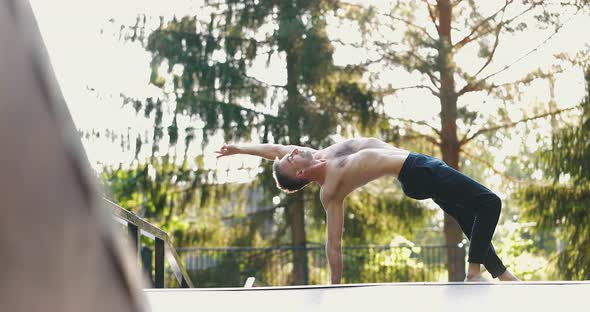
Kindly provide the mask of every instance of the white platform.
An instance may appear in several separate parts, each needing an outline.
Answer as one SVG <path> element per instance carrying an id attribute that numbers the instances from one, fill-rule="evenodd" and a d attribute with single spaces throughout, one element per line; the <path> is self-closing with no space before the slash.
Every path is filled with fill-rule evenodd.
<path id="1" fill-rule="evenodd" d="M 353 311 L 358 312 L 381 311 L 417 311 L 482 312 L 486 311 L 503 312 L 517 311 L 532 312 L 548 311 L 557 312 L 574 310 L 579 311 L 590 311 L 588 304 L 590 297 L 590 281 L 583 282 L 528 282 L 483 284 L 449 283 L 412 283 L 366 284 L 327 286 L 240 288 L 178 289 L 144 290 L 153 312 L 218 311 L 286 312 L 295 311 Z"/>

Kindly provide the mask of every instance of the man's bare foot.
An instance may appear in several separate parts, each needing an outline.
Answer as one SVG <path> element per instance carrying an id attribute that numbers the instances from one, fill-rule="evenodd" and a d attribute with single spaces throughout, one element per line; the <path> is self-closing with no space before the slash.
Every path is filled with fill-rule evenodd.
<path id="1" fill-rule="evenodd" d="M 468 268 L 465 280 L 465 282 L 477 282 L 490 283 L 490 281 L 484 278 L 481 273 L 481 267 L 482 265 L 478 263 L 470 263 L 472 262 L 468 263 Z"/>
<path id="2" fill-rule="evenodd" d="M 469 274 L 465 279 L 465 282 L 475 282 L 486 283 L 490 283 L 492 282 L 485 278 L 480 274 L 470 276 Z"/>
<path id="3" fill-rule="evenodd" d="M 499 280 L 502 281 L 520 281 L 520 279 L 519 279 L 510 272 L 510 271 L 507 270 L 499 276 L 498 277 Z"/>

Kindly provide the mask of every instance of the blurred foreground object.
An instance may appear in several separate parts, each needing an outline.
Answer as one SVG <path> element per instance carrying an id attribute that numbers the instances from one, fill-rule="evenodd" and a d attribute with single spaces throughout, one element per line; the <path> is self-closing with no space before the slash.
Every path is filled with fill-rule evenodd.
<path id="1" fill-rule="evenodd" d="M 1 211 L 0 224 L 1 258 L 0 301 L 3 311 L 141 311 L 145 309 L 143 295 L 139 292 L 144 285 L 132 256 L 124 253 L 119 243 L 112 238 L 110 211 L 101 206 L 98 185 L 91 171 L 78 135 L 54 75 L 31 8 L 27 0 L 0 0 L 0 112 L 0 199 Z"/>

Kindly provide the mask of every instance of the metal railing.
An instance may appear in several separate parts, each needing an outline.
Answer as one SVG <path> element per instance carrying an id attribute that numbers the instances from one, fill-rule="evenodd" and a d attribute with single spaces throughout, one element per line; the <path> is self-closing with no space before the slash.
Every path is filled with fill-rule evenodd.
<path id="1" fill-rule="evenodd" d="M 125 209 L 110 200 L 103 198 L 104 200 L 112 210 L 112 214 L 115 219 L 127 227 L 127 232 L 133 246 L 133 251 L 137 259 L 140 259 L 141 243 L 141 235 L 148 237 L 155 241 L 155 263 L 153 283 L 155 288 L 164 288 L 165 282 L 165 259 L 166 257 L 180 286 L 184 288 L 193 288 L 194 286 L 190 278 L 175 249 L 172 245 L 168 234 L 157 227 L 144 220 L 132 212 Z"/>
<path id="2" fill-rule="evenodd" d="M 307 267 L 305 279 L 309 285 L 330 283 L 329 267 L 325 255 L 325 248 L 321 246 L 294 247 L 290 245 L 264 248 L 244 247 L 232 247 L 210 248 L 199 247 L 179 248 L 178 252 L 191 277 L 198 279 L 202 287 L 239 287 L 247 277 L 255 277 L 261 286 L 283 286 L 292 284 L 293 274 L 294 251 L 304 249 L 306 257 Z M 342 251 L 344 264 L 343 283 L 417 282 L 436 282 L 448 280 L 447 265 L 447 252 L 449 248 L 457 250 L 457 256 L 465 260 L 465 246 L 429 245 L 431 246 L 344 246 Z"/>

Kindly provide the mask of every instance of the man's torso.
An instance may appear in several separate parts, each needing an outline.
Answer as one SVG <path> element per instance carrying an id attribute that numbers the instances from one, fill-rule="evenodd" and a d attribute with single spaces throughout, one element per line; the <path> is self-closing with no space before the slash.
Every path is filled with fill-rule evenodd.
<path id="1" fill-rule="evenodd" d="M 321 197 L 323 202 L 335 200 L 343 200 L 349 194 L 356 189 L 370 182 L 383 176 L 397 176 L 409 152 L 405 150 L 397 148 L 382 141 L 368 138 L 359 138 L 338 143 L 317 152 L 317 156 L 327 160 L 326 177 L 321 190 Z"/>

